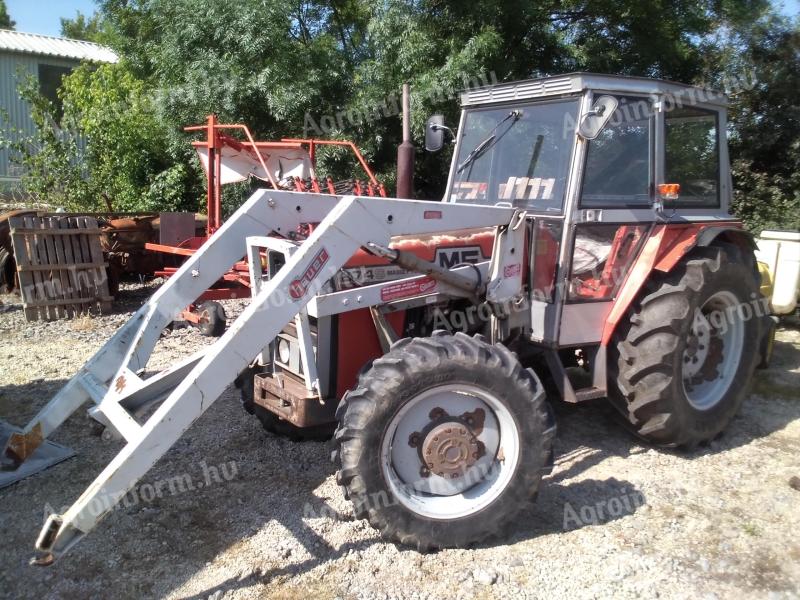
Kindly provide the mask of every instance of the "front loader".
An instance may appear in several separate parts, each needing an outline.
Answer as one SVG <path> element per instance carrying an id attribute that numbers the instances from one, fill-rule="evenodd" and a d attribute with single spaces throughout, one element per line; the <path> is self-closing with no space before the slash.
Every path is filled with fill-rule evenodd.
<path id="1" fill-rule="evenodd" d="M 359 518 L 364 517 L 387 538 L 422 550 L 466 546 L 502 532 L 532 500 L 553 463 L 555 425 L 545 392 L 572 403 L 608 398 L 634 433 L 652 444 L 690 448 L 718 436 L 738 410 L 757 362 L 766 315 L 751 239 L 728 213 L 731 188 L 725 133 L 725 100 L 721 94 L 665 81 L 577 73 L 464 91 L 447 191 L 441 202 L 259 190 L 230 218 L 9 443 L 4 454 L 11 469 L 23 462 L 54 429 L 86 401 L 94 404 L 89 413 L 128 443 L 66 513 L 49 517 L 37 541 L 41 564 L 50 563 L 86 535 L 234 380 L 240 389 L 245 409 L 258 415 L 268 430 L 297 439 L 335 437 L 338 480 Z M 252 302 L 213 345 L 158 374 L 143 371 L 160 333 L 172 319 L 244 255 L 251 269 Z M 448 128 L 435 117 L 425 131 L 432 150 L 441 145 Z"/>

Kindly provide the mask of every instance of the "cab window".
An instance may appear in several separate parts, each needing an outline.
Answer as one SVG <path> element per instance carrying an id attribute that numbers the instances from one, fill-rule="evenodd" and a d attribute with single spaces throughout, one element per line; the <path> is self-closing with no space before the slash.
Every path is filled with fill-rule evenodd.
<path id="1" fill-rule="evenodd" d="M 682 207 L 719 207 L 719 145 L 717 112 L 691 107 L 680 107 L 665 113 L 665 183 L 680 183 L 679 199 L 672 204 Z"/>
<path id="2" fill-rule="evenodd" d="M 651 102 L 647 99 L 631 97 L 617 97 L 618 106 L 608 123 L 596 138 L 588 143 L 584 178 L 580 204 L 582 208 L 641 206 L 648 206 L 651 200 L 652 174 L 651 148 L 653 125 L 653 111 Z"/>
<path id="3" fill-rule="evenodd" d="M 466 113 L 449 198 L 452 202 L 486 204 L 505 203 L 528 210 L 554 212 L 562 211 L 568 171 L 575 138 L 574 124 L 577 117 L 578 99 L 570 99 L 473 110 Z"/>

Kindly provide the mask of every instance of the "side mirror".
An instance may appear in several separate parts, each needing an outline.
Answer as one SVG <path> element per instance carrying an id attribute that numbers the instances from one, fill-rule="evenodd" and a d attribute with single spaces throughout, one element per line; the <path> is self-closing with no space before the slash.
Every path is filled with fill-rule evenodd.
<path id="1" fill-rule="evenodd" d="M 610 119 L 618 105 L 617 99 L 612 96 L 605 95 L 597 98 L 591 110 L 582 116 L 578 132 L 584 139 L 591 140 L 596 138 Z"/>
<path id="2" fill-rule="evenodd" d="M 431 152 L 437 152 L 443 147 L 444 139 L 444 131 L 449 129 L 444 126 L 444 115 L 433 115 L 427 120 L 425 130 L 425 150 Z"/>

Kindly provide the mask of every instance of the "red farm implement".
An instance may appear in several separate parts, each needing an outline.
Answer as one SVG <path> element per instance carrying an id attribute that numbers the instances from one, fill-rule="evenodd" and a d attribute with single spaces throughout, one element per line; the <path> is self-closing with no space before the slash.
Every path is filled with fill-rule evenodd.
<path id="1" fill-rule="evenodd" d="M 207 191 L 207 221 L 205 235 L 187 238 L 176 245 L 148 243 L 144 247 L 150 251 L 178 257 L 178 265 L 191 256 L 218 230 L 222 223 L 222 186 L 246 181 L 252 178 L 259 180 L 259 187 L 278 190 L 337 195 L 375 196 L 386 197 L 385 188 L 377 179 L 356 145 L 352 141 L 288 138 L 277 141 L 256 141 L 246 124 L 219 124 L 214 114 L 208 116 L 207 124 L 185 127 L 186 132 L 206 132 L 205 140 L 196 140 L 191 143 L 197 152 L 206 175 Z M 181 312 L 180 319 L 199 327 L 205 335 L 220 336 L 225 328 L 226 317 L 223 307 L 216 301 L 250 297 L 250 280 L 247 260 L 243 259 L 238 262 L 192 304 Z M 363 169 L 366 179 L 356 178 L 335 182 L 331 176 L 318 177 L 316 162 L 319 147 L 340 147 L 349 150 Z M 180 266 L 166 266 L 155 272 L 156 276 L 171 277 Z M 230 135 L 240 131 L 244 140 Z"/>

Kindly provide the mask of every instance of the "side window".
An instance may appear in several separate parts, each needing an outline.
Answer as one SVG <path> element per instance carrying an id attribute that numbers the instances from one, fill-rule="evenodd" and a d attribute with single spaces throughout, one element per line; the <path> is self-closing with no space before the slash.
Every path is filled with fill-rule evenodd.
<path id="1" fill-rule="evenodd" d="M 613 298 L 626 275 L 649 227 L 645 224 L 581 224 L 576 228 L 569 282 L 569 294 L 568 298 L 570 302 L 593 301 L 605 301 Z"/>
<path id="2" fill-rule="evenodd" d="M 581 208 L 650 205 L 652 184 L 651 164 L 651 126 L 653 112 L 651 101 L 642 98 L 620 97 L 618 106 L 608 123 L 598 136 L 588 144 L 585 172 L 580 204 Z"/>
<path id="3" fill-rule="evenodd" d="M 675 205 L 685 207 L 706 207 L 719 206 L 719 146 L 717 112 L 695 108 L 677 108 L 665 114 L 665 183 L 680 183 L 680 195 Z"/>

